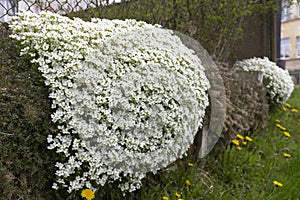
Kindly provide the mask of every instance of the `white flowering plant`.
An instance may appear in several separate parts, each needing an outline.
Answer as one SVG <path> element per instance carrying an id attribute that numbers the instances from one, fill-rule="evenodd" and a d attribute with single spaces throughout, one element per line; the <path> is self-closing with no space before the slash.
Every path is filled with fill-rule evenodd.
<path id="1" fill-rule="evenodd" d="M 288 72 L 288 71 L 283 69 L 276 65 L 276 63 L 269 60 L 267 57 L 261 58 L 253 57 L 255 58 L 245 59 L 246 60 L 236 62 L 235 66 L 239 67 L 245 71 L 252 72 L 258 72 L 262 73 L 263 77 L 262 81 L 265 86 L 267 90 L 270 104 L 276 105 L 285 103 L 289 98 L 294 88 L 294 84 L 291 77 Z"/>
<path id="2" fill-rule="evenodd" d="M 208 102 L 207 92 L 209 85 L 200 60 L 192 50 L 188 49 L 172 31 L 164 29 L 157 25 L 151 25 L 141 21 L 131 20 L 116 20 L 94 19 L 88 23 L 77 18 L 73 20 L 50 12 L 42 12 L 38 15 L 28 12 L 21 12 L 10 23 L 13 33 L 11 37 L 19 40 L 24 47 L 21 54 L 26 54 L 32 57 L 32 62 L 38 64 L 38 68 L 45 78 L 45 84 L 49 86 L 53 110 L 52 121 L 58 124 L 59 134 L 48 136 L 49 149 L 54 149 L 62 157 L 61 162 L 56 162 L 56 170 L 57 181 L 53 184 L 53 188 L 64 187 L 70 192 L 88 188 L 95 190 L 100 186 L 110 183 L 115 182 L 122 191 L 133 191 L 141 187 L 141 181 L 149 171 L 154 173 L 170 164 L 185 155 L 192 142 L 197 131 L 201 126 Z"/>

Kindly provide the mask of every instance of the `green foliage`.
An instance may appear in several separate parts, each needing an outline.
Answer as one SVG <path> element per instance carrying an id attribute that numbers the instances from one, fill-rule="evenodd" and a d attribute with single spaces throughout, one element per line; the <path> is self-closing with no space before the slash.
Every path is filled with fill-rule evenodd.
<path id="1" fill-rule="evenodd" d="M 55 155 L 47 150 L 46 141 L 47 135 L 53 132 L 52 130 L 53 126 L 50 119 L 50 102 L 48 98 L 48 90 L 44 86 L 43 80 L 36 67 L 31 64 L 28 58 L 24 57 L 19 57 L 19 44 L 9 38 L 10 31 L 5 26 L 0 25 L 0 52 L 1 56 L 0 65 L 1 76 L 0 87 L 0 174 L 0 191 L 1 195 L 0 199 L 45 199 L 50 192 L 53 179 L 52 175 L 54 172 L 54 161 Z"/>
<path id="2" fill-rule="evenodd" d="M 188 1 L 176 0 L 169 1 L 161 0 L 144 0 L 142 1 L 123 1 L 122 3 L 113 5 L 100 7 L 86 11 L 70 14 L 69 16 L 73 17 L 77 16 L 84 19 L 88 20 L 93 17 L 115 19 L 121 19 L 132 18 L 145 21 L 149 23 L 156 23 L 160 24 L 164 27 L 182 32 L 198 40 L 203 47 L 217 60 L 222 61 L 228 61 L 236 52 L 243 37 L 245 23 L 245 19 L 261 15 L 265 18 L 277 9 L 277 0 L 270 0 L 263 3 L 260 1 L 246 0 L 242 1 L 238 0 L 223 0 L 219 1 L 211 0 L 186 0 Z"/>
<path id="3" fill-rule="evenodd" d="M 285 112 L 280 106 L 272 110 L 270 122 L 267 128 L 258 132 L 252 134 L 253 142 L 248 142 L 248 145 L 239 151 L 234 147 L 228 147 L 225 152 L 221 153 L 217 160 L 213 161 L 214 165 L 209 162 L 209 166 L 219 183 L 225 182 L 224 189 L 226 192 L 226 188 L 231 191 L 233 198 L 242 199 L 296 199 L 298 196 L 298 190 L 300 182 L 299 177 L 299 169 L 300 171 L 299 158 L 300 153 L 299 142 L 300 138 L 296 131 L 298 130 L 300 125 L 299 121 L 300 117 L 299 112 L 292 112 L 292 108 L 286 108 Z M 300 102 L 297 98 L 300 93 L 300 87 L 297 86 L 290 100 L 290 104 L 296 108 L 300 108 Z M 291 138 L 284 136 L 283 131 L 276 127 L 276 119 L 280 120 L 280 124 L 287 128 L 291 135 Z M 274 187 L 273 183 L 274 179 L 284 184 L 283 187 Z M 290 158 L 285 158 L 282 153 L 288 153 L 293 156 Z M 225 197 L 219 199 L 230 199 Z"/>

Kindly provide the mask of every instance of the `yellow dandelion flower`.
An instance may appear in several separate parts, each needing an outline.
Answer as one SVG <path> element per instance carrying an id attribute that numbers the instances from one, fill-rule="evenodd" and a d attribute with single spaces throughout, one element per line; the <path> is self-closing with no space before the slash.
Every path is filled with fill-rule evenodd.
<path id="1" fill-rule="evenodd" d="M 291 108 L 291 105 L 288 103 L 284 104 L 287 106 L 285 107 Z"/>
<path id="2" fill-rule="evenodd" d="M 231 142 L 236 145 L 239 145 L 239 141 L 237 139 L 233 139 Z"/>
<path id="3" fill-rule="evenodd" d="M 285 132 L 282 133 L 287 137 L 291 137 L 290 133 L 285 131 Z"/>
<path id="4" fill-rule="evenodd" d="M 247 144 L 248 143 L 244 141 L 243 143 L 242 141 L 242 145 L 246 146 Z"/>
<path id="5" fill-rule="evenodd" d="M 189 168 L 190 167 L 193 167 L 195 165 L 192 163 L 188 163 Z"/>
<path id="6" fill-rule="evenodd" d="M 243 148 L 239 146 L 237 146 L 237 150 L 241 151 Z"/>
<path id="7" fill-rule="evenodd" d="M 283 111 L 286 112 L 286 107 L 282 107 Z"/>
<path id="8" fill-rule="evenodd" d="M 283 153 L 283 156 L 287 158 L 290 158 L 291 156 L 291 154 L 285 153 Z"/>
<path id="9" fill-rule="evenodd" d="M 168 200 L 170 199 L 166 196 L 163 196 L 163 200 Z"/>
<path id="10" fill-rule="evenodd" d="M 180 195 L 177 191 L 175 194 L 176 197 L 181 197 L 181 193 Z"/>
<path id="11" fill-rule="evenodd" d="M 94 191 L 93 191 L 90 189 L 84 189 L 83 191 L 82 189 L 81 195 L 82 197 L 88 199 L 86 200 L 91 200 L 95 198 L 95 194 Z"/>
<path id="12" fill-rule="evenodd" d="M 275 120 L 276 123 L 280 123 L 280 120 L 278 119 Z"/>
<path id="13" fill-rule="evenodd" d="M 282 127 L 281 130 L 286 131 L 284 130 L 288 130 L 284 127 Z"/>
<path id="14" fill-rule="evenodd" d="M 276 126 L 280 129 L 284 131 L 286 130 L 286 128 L 279 124 L 276 124 Z"/>
<path id="15" fill-rule="evenodd" d="M 292 111 L 290 112 L 297 113 L 298 111 L 298 110 L 294 108 L 290 110 Z"/>
<path id="16" fill-rule="evenodd" d="M 277 181 L 273 181 L 273 184 L 276 186 L 282 187 L 283 185 L 283 184 Z"/>
<path id="17" fill-rule="evenodd" d="M 250 142 L 254 141 L 253 140 L 251 137 L 247 136 L 246 135 L 245 139 Z"/>
<path id="18" fill-rule="evenodd" d="M 245 138 L 240 134 L 235 135 L 238 136 L 236 137 L 242 140 Z"/>
<path id="19" fill-rule="evenodd" d="M 188 187 L 189 186 L 191 185 L 191 182 L 188 180 L 186 180 L 185 183 Z"/>

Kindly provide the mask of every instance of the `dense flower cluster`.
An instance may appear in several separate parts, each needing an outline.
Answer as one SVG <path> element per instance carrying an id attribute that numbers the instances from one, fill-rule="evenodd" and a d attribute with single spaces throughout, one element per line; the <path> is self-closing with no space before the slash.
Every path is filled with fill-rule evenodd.
<path id="1" fill-rule="evenodd" d="M 208 102 L 207 92 L 209 85 L 199 59 L 192 51 L 183 45 L 179 38 L 173 35 L 172 31 L 163 29 L 158 26 L 132 20 L 112 20 L 94 19 L 90 22 L 85 22 L 79 19 L 72 20 L 49 12 L 43 12 L 38 15 L 26 12 L 20 14 L 10 22 L 13 32 L 12 37 L 21 41 L 24 47 L 21 53 L 31 55 L 34 63 L 38 63 L 39 69 L 45 78 L 45 83 L 50 86 L 51 92 L 50 97 L 53 101 L 52 106 L 56 110 L 52 115 L 52 120 L 59 125 L 60 133 L 54 136 L 48 135 L 49 149 L 53 149 L 65 158 L 63 162 L 56 163 L 58 179 L 53 188 L 60 186 L 67 187 L 69 192 L 87 188 L 95 190 L 97 186 L 112 182 L 117 182 L 122 191 L 133 191 L 141 186 L 141 179 L 145 177 L 147 172 L 156 172 L 184 155 L 192 142 L 198 128 L 202 126 L 202 122 Z"/>
<path id="2" fill-rule="evenodd" d="M 263 83 L 267 89 L 270 100 L 270 103 L 275 104 L 281 104 L 286 102 L 290 96 L 294 88 L 294 85 L 292 79 L 287 70 L 284 70 L 278 67 L 274 62 L 270 61 L 267 57 L 263 58 L 257 58 L 255 57 L 250 59 L 246 59 L 242 61 L 238 61 L 235 65 L 241 67 L 243 70 L 253 72 L 261 72 L 263 75 Z"/>

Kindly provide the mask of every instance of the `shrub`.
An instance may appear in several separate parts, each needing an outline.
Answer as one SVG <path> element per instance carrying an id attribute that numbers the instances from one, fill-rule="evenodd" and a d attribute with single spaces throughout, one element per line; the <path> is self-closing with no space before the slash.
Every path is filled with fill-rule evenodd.
<path id="1" fill-rule="evenodd" d="M 227 136 L 225 139 L 237 137 L 236 136 L 237 133 L 241 133 L 252 132 L 267 126 L 269 121 L 269 107 L 267 99 L 267 93 L 266 89 L 258 80 L 258 72 L 249 73 L 244 71 L 237 66 L 231 67 L 226 66 L 222 67 L 220 62 L 219 66 L 222 76 L 226 90 L 226 96 L 227 98 L 226 103 L 227 107 L 226 118 L 224 125 L 224 130 Z"/>
<path id="2" fill-rule="evenodd" d="M 267 89 L 268 91 L 268 95 L 269 103 L 272 104 L 276 105 L 277 104 L 281 104 L 286 102 L 290 96 L 294 88 L 294 85 L 292 79 L 289 74 L 287 70 L 284 70 L 278 67 L 275 63 L 271 61 L 267 58 L 257 58 L 255 57 L 250 59 L 246 59 L 242 61 L 238 61 L 235 65 L 248 72 L 261 72 L 263 76 L 263 83 Z"/>
<path id="3" fill-rule="evenodd" d="M 261 1 L 245 0 L 224 0 L 220 1 L 212 0 L 167 1 L 163 0 L 150 0 L 136 1 L 133 0 L 129 1 L 125 1 L 107 6 L 101 6 L 78 12 L 69 14 L 69 16 L 75 16 L 88 20 L 93 17 L 115 19 L 135 19 L 145 21 L 152 24 L 156 23 L 160 24 L 164 27 L 181 32 L 195 39 L 213 56 L 215 60 L 226 62 L 230 62 L 234 61 L 238 51 L 245 50 L 243 43 L 251 39 L 252 43 L 254 34 L 262 34 L 256 28 L 252 28 L 253 21 L 259 24 L 273 14 L 278 8 L 278 4 L 276 0 Z M 258 42 L 256 45 L 261 46 Z M 249 30 L 251 34 L 249 38 Z"/>
<path id="4" fill-rule="evenodd" d="M 50 118 L 51 110 L 51 104 L 48 95 L 48 88 L 44 85 L 42 76 L 35 66 L 34 67 L 27 56 L 21 57 L 19 55 L 20 48 L 17 42 L 8 37 L 11 32 L 5 24 L 0 24 L 0 69 L 1 73 L 0 90 L 0 174 L 0 191 L 1 195 L 0 199 L 29 199 L 36 200 L 49 199 L 49 196 L 53 194 L 51 187 L 54 180 L 53 176 L 48 175 L 55 172 L 55 154 L 48 150 L 46 144 L 48 135 L 53 133 L 54 129 Z"/>
<path id="5" fill-rule="evenodd" d="M 58 179 L 53 188 L 60 186 L 67 187 L 69 192 L 79 190 L 85 187 L 95 189 L 99 186 L 103 186 L 108 182 L 117 182 L 122 191 L 133 191 L 141 186 L 141 179 L 145 177 L 147 172 L 154 172 L 170 164 L 185 154 L 192 142 L 197 131 L 201 126 L 208 100 L 206 93 L 209 85 L 198 57 L 181 43 L 180 39 L 167 30 L 146 23 L 133 20 L 106 20 L 94 19 L 90 22 L 85 22 L 79 19 L 72 20 L 49 12 L 43 12 L 39 15 L 28 13 L 21 13 L 12 21 L 13 37 L 21 42 L 24 46 L 21 53 L 31 55 L 33 63 L 38 63 L 39 69 L 45 78 L 45 83 L 50 86 L 51 91 L 52 107 L 56 109 L 52 116 L 52 121 L 58 124 L 59 133 L 48 137 L 49 149 L 55 149 L 62 157 L 61 162 L 56 163 Z"/>

